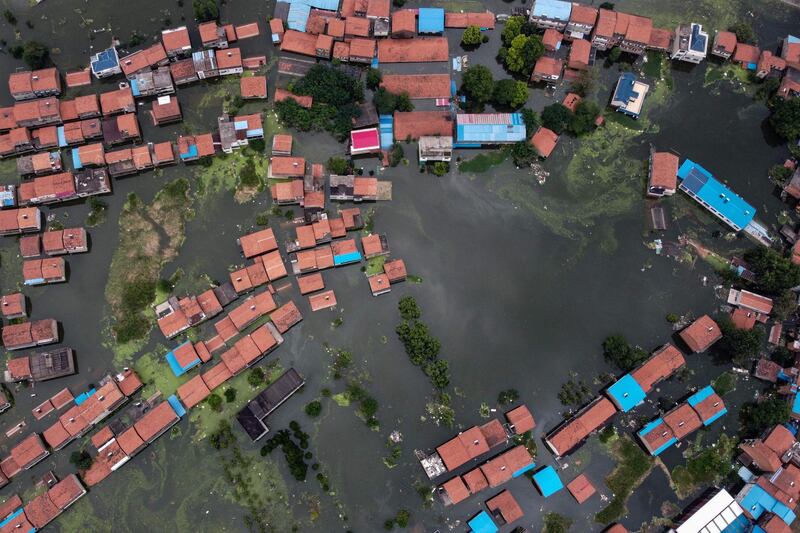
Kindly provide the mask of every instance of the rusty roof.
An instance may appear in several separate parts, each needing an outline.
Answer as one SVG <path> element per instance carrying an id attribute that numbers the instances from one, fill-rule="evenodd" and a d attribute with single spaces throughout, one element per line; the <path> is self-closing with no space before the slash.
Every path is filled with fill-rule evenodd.
<path id="1" fill-rule="evenodd" d="M 693 408 L 687 402 L 678 406 L 663 416 L 665 424 L 670 428 L 677 439 L 680 440 L 691 433 L 702 427 L 702 422 Z"/>
<path id="2" fill-rule="evenodd" d="M 716 322 L 707 315 L 703 315 L 690 324 L 689 326 L 680 332 L 680 336 L 685 343 L 696 353 L 703 352 L 723 336 Z"/>
<path id="3" fill-rule="evenodd" d="M 414 63 L 437 62 L 447 61 L 449 57 L 449 50 L 447 38 L 443 37 L 418 37 L 409 39 L 385 39 L 378 42 L 378 59 L 380 63 L 405 63 L 410 62 Z"/>
<path id="4" fill-rule="evenodd" d="M 247 76 L 240 79 L 240 90 L 242 98 L 267 98 L 267 76 Z"/>
<path id="5" fill-rule="evenodd" d="M 395 140 L 402 142 L 409 138 L 415 140 L 422 136 L 440 136 L 451 137 L 453 134 L 453 119 L 451 113 L 444 111 L 418 111 L 402 112 L 396 111 L 394 114 L 394 132 Z"/>
<path id="6" fill-rule="evenodd" d="M 669 343 L 660 348 L 646 361 L 636 369 L 631 372 L 632 377 L 646 393 L 650 392 L 656 383 L 670 376 L 677 370 L 685 365 L 685 359 L 682 353 L 673 345 Z"/>
<path id="7" fill-rule="evenodd" d="M 451 96 L 451 82 L 449 74 L 384 74 L 380 86 L 394 94 L 398 94 L 407 93 L 411 99 L 425 99 L 448 98 Z"/>
<path id="8" fill-rule="evenodd" d="M 664 189 L 673 190 L 676 188 L 679 159 L 677 155 L 669 152 L 653 152 L 651 158 L 650 185 L 656 187 L 663 187 Z"/>
<path id="9" fill-rule="evenodd" d="M 188 381 L 179 386 L 177 390 L 178 396 L 186 407 L 187 408 L 192 408 L 209 396 L 211 392 L 203 380 L 202 376 L 198 374 Z"/>
<path id="10" fill-rule="evenodd" d="M 145 441 L 150 441 L 155 438 L 167 428 L 178 420 L 178 416 L 168 402 L 163 401 L 148 412 L 134 424 L 137 434 Z"/>
<path id="11" fill-rule="evenodd" d="M 302 315 L 296 306 L 293 301 L 289 301 L 271 314 L 271 319 L 278 331 L 282 334 L 289 330 L 294 325 L 298 323 L 302 320 Z"/>

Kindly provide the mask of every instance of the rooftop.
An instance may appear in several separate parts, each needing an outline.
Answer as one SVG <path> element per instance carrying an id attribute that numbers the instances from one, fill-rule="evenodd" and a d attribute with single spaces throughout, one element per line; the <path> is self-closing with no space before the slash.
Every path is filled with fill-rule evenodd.
<path id="1" fill-rule="evenodd" d="M 680 332 L 681 339 L 690 347 L 693 352 L 697 353 L 705 351 L 713 344 L 723 336 L 719 327 L 708 315 L 703 315 L 690 324 L 689 326 Z"/>

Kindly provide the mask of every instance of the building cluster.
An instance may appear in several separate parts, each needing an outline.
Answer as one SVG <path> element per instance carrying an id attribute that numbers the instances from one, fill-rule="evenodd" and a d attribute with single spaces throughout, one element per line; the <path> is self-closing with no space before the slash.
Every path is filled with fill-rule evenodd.
<path id="1" fill-rule="evenodd" d="M 655 351 L 651 357 L 637 368 L 620 378 L 596 398 L 570 418 L 551 431 L 545 438 L 545 443 L 556 456 L 563 456 L 571 452 L 588 437 L 607 425 L 617 412 L 627 412 L 644 402 L 647 394 L 652 391 L 657 383 L 669 377 L 685 365 L 685 359 L 681 351 L 672 344 L 668 344 Z M 710 317 L 704 315 L 693 322 L 680 333 L 681 339 L 692 352 L 697 353 L 705 351 L 722 336 L 718 326 Z M 711 423 L 725 412 L 725 406 L 721 399 L 709 386 L 690 397 L 687 401 L 696 404 L 700 403 L 703 411 L 702 421 Z"/>
<path id="2" fill-rule="evenodd" d="M 524 445 L 515 445 L 486 460 L 482 460 L 490 453 L 505 446 L 511 439 L 528 434 L 536 425 L 532 414 L 524 404 L 507 411 L 505 425 L 495 418 L 482 425 L 469 428 L 436 448 L 435 452 L 427 454 L 421 451 L 415 452 L 429 478 L 433 479 L 446 473 L 463 472 L 438 486 L 437 491 L 446 506 L 457 504 L 489 488 L 495 488 L 532 470 L 535 466 L 532 456 Z M 523 517 L 523 513 L 510 491 L 505 490 L 485 502 L 489 512 L 481 511 L 473 520 L 487 531 L 497 531 L 497 525 L 509 524 Z M 465 464 L 471 468 L 465 472 Z"/>
<path id="3" fill-rule="evenodd" d="M 74 473 L 61 480 L 50 479 L 54 483 L 47 487 L 45 491 L 32 499 L 24 506 L 20 497 L 15 494 L 8 497 L 0 507 L 0 528 L 4 531 L 17 531 L 32 532 L 42 528 L 54 520 L 87 492 L 82 483 Z"/>

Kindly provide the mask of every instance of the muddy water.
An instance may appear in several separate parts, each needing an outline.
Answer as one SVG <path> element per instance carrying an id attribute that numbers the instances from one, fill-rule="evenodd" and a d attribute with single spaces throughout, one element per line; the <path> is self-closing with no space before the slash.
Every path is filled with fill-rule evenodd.
<path id="1" fill-rule="evenodd" d="M 424 476 L 413 456 L 413 449 L 430 449 L 454 433 L 423 419 L 432 391 L 425 376 L 409 363 L 394 335 L 396 303 L 403 294 L 415 295 L 451 369 L 457 425 L 464 428 L 480 422 L 479 407 L 484 402 L 495 408 L 497 392 L 514 387 L 536 415 L 538 437 L 561 420 L 557 391 L 573 370 L 587 381 L 610 369 L 599 354 L 602 338 L 617 331 L 649 350 L 671 339 L 666 313 L 711 312 L 719 305 L 711 288 L 699 283 L 711 271 L 702 263 L 691 269 L 657 257 L 643 245 L 644 207 L 640 202 L 620 217 L 602 217 L 580 231 L 588 246 L 554 235 L 516 198 L 497 193 L 503 183 L 523 178 L 508 162 L 475 177 L 453 173 L 438 180 L 416 172 L 412 145 L 405 150 L 412 164 L 385 171 L 394 186 L 394 201 L 376 206 L 375 230 L 387 233 L 393 256 L 402 257 L 421 284 L 405 283 L 381 298 L 372 298 L 357 266 L 325 273 L 326 284 L 337 292 L 338 310 L 312 313 L 293 287 L 278 298 L 294 298 L 306 318 L 270 358 L 297 369 L 308 379 L 306 387 L 271 418 L 270 425 L 278 430 L 296 418 L 312 436 L 311 448 L 330 477 L 333 496 L 321 493 L 312 473 L 305 485 L 286 479 L 299 529 L 375 531 L 400 508 L 408 508 L 417 531 L 466 530 L 462 523 L 481 508 L 482 498 L 474 498 L 454 508 L 424 507 L 414 487 Z M 166 436 L 104 482 L 53 528 L 68 531 L 245 530 L 244 511 L 229 500 L 219 463 L 206 444 L 191 441 L 193 430 L 185 420 L 178 435 Z M 705 66 L 673 72 L 674 88 L 667 102 L 648 116 L 660 129 L 638 136 L 627 149 L 632 158 L 645 159 L 650 144 L 675 150 L 706 165 L 758 208 L 762 220 L 772 224 L 781 205 L 765 178 L 766 168 L 785 157 L 786 149 L 764 129 L 765 107 L 723 85 L 716 93 L 703 86 Z M 34 318 L 55 317 L 63 327 L 63 342 L 77 351 L 80 374 L 16 393 L 17 406 L 0 418 L 0 430 L 26 419 L 30 430 L 43 430 L 52 419 L 33 425 L 29 409 L 65 386 L 78 394 L 113 368 L 113 353 L 104 347 L 107 310 L 103 294 L 110 260 L 118 241 L 117 217 L 129 191 L 148 201 L 168 180 L 193 175 L 192 168 L 180 166 L 115 181 L 106 223 L 91 230 L 91 253 L 68 258 L 69 284 L 26 290 Z M 23 39 L 35 38 L 60 49 L 52 56 L 62 71 L 84 65 L 91 49 L 105 46 L 112 32 L 125 42 L 135 30 L 151 41 L 166 19 L 193 27 L 190 3 L 46 1 L 37 7 L 10 1 Z M 188 286 L 204 273 L 217 280 L 225 279 L 231 265 L 242 263 L 234 238 L 254 228 L 256 214 L 270 208 L 265 195 L 239 206 L 228 190 L 195 200 L 196 218 L 188 224 L 180 258 L 164 268 L 164 278 L 181 268 Z M 351 350 L 363 384 L 379 402 L 380 431 L 371 432 L 350 408 L 326 400 L 322 418 L 315 422 L 302 415 L 302 406 L 326 387 L 339 392 L 344 385 L 330 378 L 325 344 Z M 596 497 L 577 510 L 566 492 L 543 501 L 525 477 L 507 485 L 527 513 L 523 523 L 539 529 L 544 511 L 573 515 L 576 531 L 599 530 L 591 518 L 604 504 Z M 158 130 L 140 120 L 147 140 L 170 140 L 183 131 L 202 132 L 213 128 L 221 97 L 203 98 L 218 87 L 199 84 L 179 92 L 187 120 Z M 635 527 L 657 514 L 664 500 L 679 503 L 658 470 L 630 501 L 627 525 Z M 601 494 L 611 495 L 601 482 L 614 465 L 593 441 L 568 461 L 565 481 L 586 470 Z M 545 164 L 551 175 L 545 186 L 530 182 L 525 194 L 568 199 L 561 179 L 578 143 L 568 142 Z M 688 387 L 706 384 L 724 370 L 701 357 L 688 358 L 693 374 L 686 383 L 671 383 L 650 400 L 679 397 Z M 2 495 L 28 490 L 48 468 L 62 474 L 72 470 L 65 459 L 82 444 L 74 443 L 0 491 Z M 770 3 L 753 22 L 765 43 L 785 33 L 797 15 Z M 296 152 L 312 161 L 323 161 L 344 149 L 325 134 L 296 135 Z M 223 19 L 236 23 L 266 20 L 272 4 L 231 1 L 222 8 Z M 699 225 L 690 219 L 672 224 L 670 237 L 690 227 L 708 244 L 723 249 L 744 247 L 747 243 L 728 244 L 712 236 L 719 224 Z M 83 203 L 44 209 L 67 225 L 82 225 L 89 208 Z M 401 464 L 390 470 L 383 465 L 387 435 L 396 428 L 403 436 Z M 470 57 L 501 73 L 493 58 L 499 35 Z M 263 36 L 240 43 L 246 55 L 275 53 Z M 617 74 L 609 69 L 601 75 L 600 101 L 604 101 Z M 734 406 L 749 397 L 757 385 L 748 381 L 729 400 Z M 6 54 L 0 54 L 0 78 L 21 65 Z M 312 523 L 306 494 L 319 498 L 322 513 Z M 538 109 L 551 102 L 538 90 L 531 90 L 531 105 Z M 16 285 L 4 263 L 0 276 L 4 293 Z M 282 240 L 289 234 L 285 223 L 274 217 L 271 224 Z M 672 451 L 663 458 L 670 468 L 681 463 L 680 451 Z M 12 44 L 15 32 L 5 23 L 0 36 Z M 540 442 L 539 464 L 554 464 Z M 649 402 L 637 415 L 650 417 L 657 407 Z M 683 213 L 679 196 L 668 203 L 668 209 Z M 713 431 L 736 429 L 733 416 Z M 82 89 L 98 91 L 114 87 L 112 81 Z M 502 13 L 512 4 L 497 2 L 488 7 Z M 145 352 L 163 340 L 155 332 Z M 15 248 L 17 239 L 6 237 L 1 246 Z M 0 446 L 7 449 L 19 440 L 2 438 Z M 272 524 L 276 531 L 289 531 L 290 523 Z M 0 96 L 5 105 L 11 101 L 4 84 Z M 340 328 L 330 327 L 335 317 L 344 319 Z M 277 467 L 288 475 L 281 459 Z"/>

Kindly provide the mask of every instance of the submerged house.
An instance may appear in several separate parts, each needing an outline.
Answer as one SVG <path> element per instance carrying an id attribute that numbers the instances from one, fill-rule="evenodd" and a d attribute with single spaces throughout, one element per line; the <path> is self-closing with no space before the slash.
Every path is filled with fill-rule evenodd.
<path id="1" fill-rule="evenodd" d="M 639 81 L 633 73 L 627 72 L 620 76 L 611 101 L 611 107 L 617 111 L 636 119 L 640 116 L 645 98 L 649 90 L 649 85 Z"/>
<path id="2" fill-rule="evenodd" d="M 508 144 L 526 140 L 526 127 L 521 113 L 495 113 L 467 114 L 461 113 L 456 115 L 456 146 L 461 147 Z"/>
<path id="3" fill-rule="evenodd" d="M 736 231 L 744 230 L 755 218 L 756 209 L 718 180 L 707 170 L 691 160 L 686 159 L 680 167 L 677 174 L 680 181 L 679 188 L 712 213 Z"/>
<path id="4" fill-rule="evenodd" d="M 236 414 L 237 421 L 254 442 L 266 435 L 269 429 L 264 420 L 304 385 L 305 380 L 294 368 L 290 368 Z"/>

